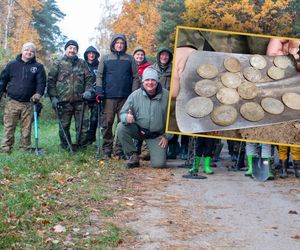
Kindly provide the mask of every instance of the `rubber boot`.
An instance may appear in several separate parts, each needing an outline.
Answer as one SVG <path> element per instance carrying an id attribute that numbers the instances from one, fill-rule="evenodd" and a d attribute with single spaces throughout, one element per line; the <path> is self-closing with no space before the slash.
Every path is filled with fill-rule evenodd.
<path id="1" fill-rule="evenodd" d="M 212 172 L 210 164 L 211 162 L 211 157 L 207 156 L 209 157 L 204 157 L 204 172 L 207 174 L 213 174 L 213 170 Z"/>
<path id="2" fill-rule="evenodd" d="M 265 159 L 268 160 L 268 171 L 269 169 L 268 179 L 266 180 L 274 180 L 274 175 L 273 175 L 271 166 L 270 159 L 269 158 Z"/>
<path id="3" fill-rule="evenodd" d="M 250 176 L 251 178 L 252 174 L 252 165 L 253 155 L 247 155 L 247 161 L 248 169 L 245 173 L 245 176 Z"/>
<path id="4" fill-rule="evenodd" d="M 280 178 L 287 178 L 288 176 L 287 172 L 288 160 L 286 159 L 284 160 L 280 160 Z"/>
<path id="5" fill-rule="evenodd" d="M 195 160 L 191 169 L 189 169 L 189 173 L 193 175 L 197 175 L 199 167 L 201 161 L 201 157 L 199 156 L 195 156 Z"/>
<path id="6" fill-rule="evenodd" d="M 295 176 L 296 178 L 300 178 L 300 160 L 294 160 L 293 163 L 295 172 Z"/>

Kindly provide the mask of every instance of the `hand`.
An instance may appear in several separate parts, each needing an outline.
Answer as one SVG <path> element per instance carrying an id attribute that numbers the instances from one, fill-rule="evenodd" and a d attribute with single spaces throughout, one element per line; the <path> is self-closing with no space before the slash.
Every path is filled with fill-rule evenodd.
<path id="1" fill-rule="evenodd" d="M 299 59 L 299 54 L 298 54 L 300 42 L 299 40 L 286 40 L 274 38 L 270 39 L 267 49 L 267 53 L 266 54 L 270 56 L 285 55 L 293 55 L 296 60 Z M 297 69 L 299 72 L 300 68 L 300 63 L 297 63 Z"/>
<path id="2" fill-rule="evenodd" d="M 180 85 L 180 77 L 185 67 L 186 62 L 189 56 L 195 49 L 188 47 L 183 47 L 181 48 L 177 48 L 176 50 L 176 54 L 175 63 L 173 67 L 173 71 L 172 90 L 172 97 L 177 97 L 178 93 L 179 95 Z"/>
<path id="3" fill-rule="evenodd" d="M 134 116 L 130 108 L 128 111 L 127 118 L 127 123 L 129 124 L 134 123 L 135 119 L 134 120 Z"/>
<path id="4" fill-rule="evenodd" d="M 34 94 L 31 98 L 31 101 L 35 103 L 41 102 L 41 100 L 42 96 L 39 94 L 38 93 Z"/>
<path id="5" fill-rule="evenodd" d="M 159 146 L 163 148 L 166 148 L 168 145 L 168 138 L 167 140 L 164 136 L 160 136 Z"/>
<path id="6" fill-rule="evenodd" d="M 57 97 L 51 97 L 52 108 L 56 110 L 58 107 L 59 101 Z"/>

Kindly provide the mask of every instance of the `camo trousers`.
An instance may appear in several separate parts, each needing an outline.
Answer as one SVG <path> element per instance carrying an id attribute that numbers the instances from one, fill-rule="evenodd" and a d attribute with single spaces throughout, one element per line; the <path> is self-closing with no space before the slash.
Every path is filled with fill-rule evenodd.
<path id="1" fill-rule="evenodd" d="M 88 105 L 86 105 L 82 102 L 77 102 L 73 103 L 61 103 L 61 108 L 58 115 L 65 133 L 66 134 L 65 136 L 61 127 L 59 127 L 59 135 L 62 147 L 67 148 L 68 146 L 66 138 L 66 136 L 70 143 L 72 143 L 71 139 L 70 130 L 70 128 L 71 122 L 73 115 L 75 120 L 76 140 L 76 144 L 78 141 L 78 145 L 81 146 L 85 145 L 87 142 L 87 133 L 89 124 L 89 120 Z M 81 127 L 80 131 L 79 132 L 80 125 Z"/>
<path id="2" fill-rule="evenodd" d="M 10 151 L 13 145 L 15 140 L 14 135 L 16 127 L 20 120 L 21 133 L 20 137 L 19 148 L 25 150 L 29 148 L 31 144 L 31 130 L 33 115 L 33 108 L 31 102 L 20 102 L 11 99 L 7 101 L 5 106 L 3 119 L 4 123 L 3 136 L 2 143 L 1 147 L 3 151 L 8 152 Z"/>

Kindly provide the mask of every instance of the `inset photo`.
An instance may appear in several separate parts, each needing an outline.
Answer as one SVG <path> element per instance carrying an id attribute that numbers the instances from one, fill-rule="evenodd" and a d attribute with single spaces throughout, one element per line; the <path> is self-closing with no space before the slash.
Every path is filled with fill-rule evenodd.
<path id="1" fill-rule="evenodd" d="M 289 144 L 300 144 L 300 76 L 298 64 L 300 40 L 293 38 L 258 36 L 254 34 L 249 34 L 182 27 L 177 27 L 176 47 L 171 87 L 172 96 L 167 127 L 167 132 L 180 133 L 190 135 L 199 135 L 231 138 L 263 142 Z"/>

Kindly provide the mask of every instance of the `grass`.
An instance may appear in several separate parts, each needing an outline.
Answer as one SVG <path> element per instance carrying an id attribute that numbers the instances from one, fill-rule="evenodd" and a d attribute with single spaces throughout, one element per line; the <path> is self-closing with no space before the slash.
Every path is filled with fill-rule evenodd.
<path id="1" fill-rule="evenodd" d="M 16 133 L 16 141 L 11 155 L 0 153 L 0 249 L 63 249 L 69 247 L 79 249 L 99 249 L 114 248 L 126 241 L 133 234 L 127 229 L 105 220 L 114 217 L 116 212 L 122 209 L 121 202 L 113 203 L 109 201 L 118 199 L 115 195 L 124 195 L 117 191 L 119 177 L 124 170 L 120 161 L 113 161 L 99 165 L 95 159 L 96 153 L 96 145 L 90 145 L 87 149 L 71 155 L 59 147 L 58 126 L 56 120 L 42 120 L 39 126 L 39 144 L 46 152 L 46 156 L 40 156 L 27 152 L 18 151 L 19 129 Z M 61 232 L 55 232 L 55 226 L 60 225 L 65 229 Z M 2 134 L 3 125 L 0 125 L 0 134 Z M 94 228 L 99 228 L 95 232 Z"/>

